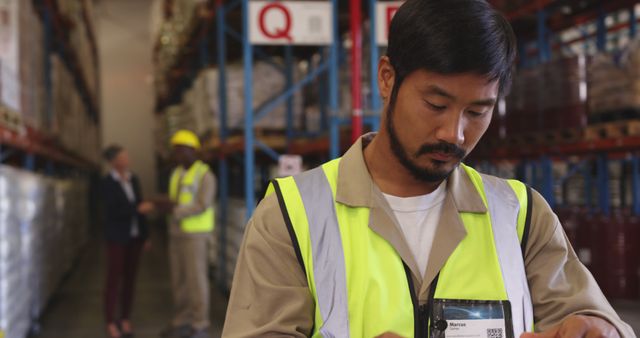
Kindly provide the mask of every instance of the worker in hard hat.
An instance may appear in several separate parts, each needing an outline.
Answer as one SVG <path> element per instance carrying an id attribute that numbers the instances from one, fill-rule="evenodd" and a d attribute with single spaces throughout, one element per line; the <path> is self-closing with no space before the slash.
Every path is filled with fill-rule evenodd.
<path id="1" fill-rule="evenodd" d="M 201 147 L 199 139 L 192 131 L 180 130 L 170 140 L 177 165 L 170 178 L 169 191 L 170 204 L 169 241 L 169 250 L 172 286 L 175 310 L 175 315 L 169 327 L 162 332 L 162 337 L 191 338 L 199 338 L 208 337 L 209 317 L 209 291 L 207 246 L 214 227 L 214 212 L 215 178 L 208 165 L 198 159 L 198 151 Z"/>

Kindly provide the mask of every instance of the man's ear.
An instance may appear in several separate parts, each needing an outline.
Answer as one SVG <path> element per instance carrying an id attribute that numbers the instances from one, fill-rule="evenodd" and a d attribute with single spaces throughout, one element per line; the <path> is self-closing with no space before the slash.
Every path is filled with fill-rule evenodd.
<path id="1" fill-rule="evenodd" d="M 378 84 L 381 96 L 386 103 L 388 103 L 387 101 L 390 97 L 392 92 L 395 80 L 395 71 L 391 64 L 389 59 L 387 56 L 383 56 L 379 61 L 378 70 Z"/>

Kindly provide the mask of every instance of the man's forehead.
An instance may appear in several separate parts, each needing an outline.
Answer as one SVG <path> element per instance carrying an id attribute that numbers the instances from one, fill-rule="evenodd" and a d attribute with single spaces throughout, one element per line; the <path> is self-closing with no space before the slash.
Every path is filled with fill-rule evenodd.
<path id="1" fill-rule="evenodd" d="M 499 80 L 493 79 L 489 76 L 472 73 L 450 74 L 443 74 L 432 72 L 425 70 L 418 70 L 409 76 L 413 78 L 415 87 L 424 94 L 430 94 L 444 96 L 478 96 L 474 99 L 487 99 L 497 97 L 499 89 Z"/>

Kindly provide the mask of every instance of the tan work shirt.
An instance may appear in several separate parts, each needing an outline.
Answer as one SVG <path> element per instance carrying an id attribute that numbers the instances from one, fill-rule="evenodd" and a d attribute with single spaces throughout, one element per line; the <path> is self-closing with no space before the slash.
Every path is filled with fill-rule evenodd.
<path id="1" fill-rule="evenodd" d="M 315 305 L 304 274 L 296 255 L 276 195 L 272 194 L 261 201 L 247 227 L 237 264 L 222 337 L 236 338 L 245 337 L 309 337 L 312 331 Z M 530 233 L 525 258 L 525 266 L 533 302 L 536 331 L 545 331 L 571 314 L 595 315 L 610 321 L 625 338 L 636 337 L 631 328 L 619 318 L 602 293 L 592 276 L 576 256 L 556 216 L 541 195 L 534 191 Z M 412 272 L 418 298 L 421 305 L 427 302 L 430 284 L 467 232 L 458 213 L 463 212 L 483 213 L 487 211 L 479 194 L 463 168 L 456 169 L 447 181 L 447 193 L 440 221 L 437 227 L 425 275 L 421 276 L 417 265 L 388 204 L 370 176 L 363 155 L 364 148 L 375 135 L 369 133 L 354 144 L 340 162 L 336 201 L 352 207 L 367 207 L 371 209 L 371 228 L 393 246 Z"/>

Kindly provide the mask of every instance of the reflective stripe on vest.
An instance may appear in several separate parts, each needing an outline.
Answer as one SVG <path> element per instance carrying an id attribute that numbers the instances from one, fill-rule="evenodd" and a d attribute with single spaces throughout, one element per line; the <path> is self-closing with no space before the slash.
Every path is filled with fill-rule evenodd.
<path id="1" fill-rule="evenodd" d="M 193 202 L 194 197 L 198 190 L 201 181 L 204 175 L 209 171 L 209 167 L 201 161 L 196 161 L 183 176 L 184 169 L 181 167 L 176 168 L 172 174 L 170 182 L 170 196 L 171 200 L 175 201 L 180 205 L 188 205 Z M 182 220 L 180 225 L 183 232 L 188 233 L 197 233 L 213 231 L 215 222 L 215 216 L 213 207 L 211 206 L 202 213 L 194 216 L 188 217 Z"/>
<path id="2" fill-rule="evenodd" d="M 282 201 L 283 212 L 287 214 L 296 237 L 311 293 L 316 304 L 313 337 L 374 337 L 386 332 L 394 332 L 404 337 L 414 337 L 414 306 L 403 262 L 393 247 L 385 240 L 369 228 L 369 208 L 354 208 L 335 202 L 339 160 L 335 160 L 298 176 L 276 180 L 276 191 Z M 533 313 L 519 240 L 523 232 L 525 216 L 519 210 L 528 203 L 525 185 L 515 181 L 508 182 L 488 176 L 482 176 L 470 168 L 463 166 L 488 208 L 488 214 L 460 213 L 467 234 L 449 258 L 440 273 L 440 281 L 435 291 L 435 298 L 452 299 L 509 300 L 511 304 L 514 332 L 516 337 L 533 325 Z"/>

